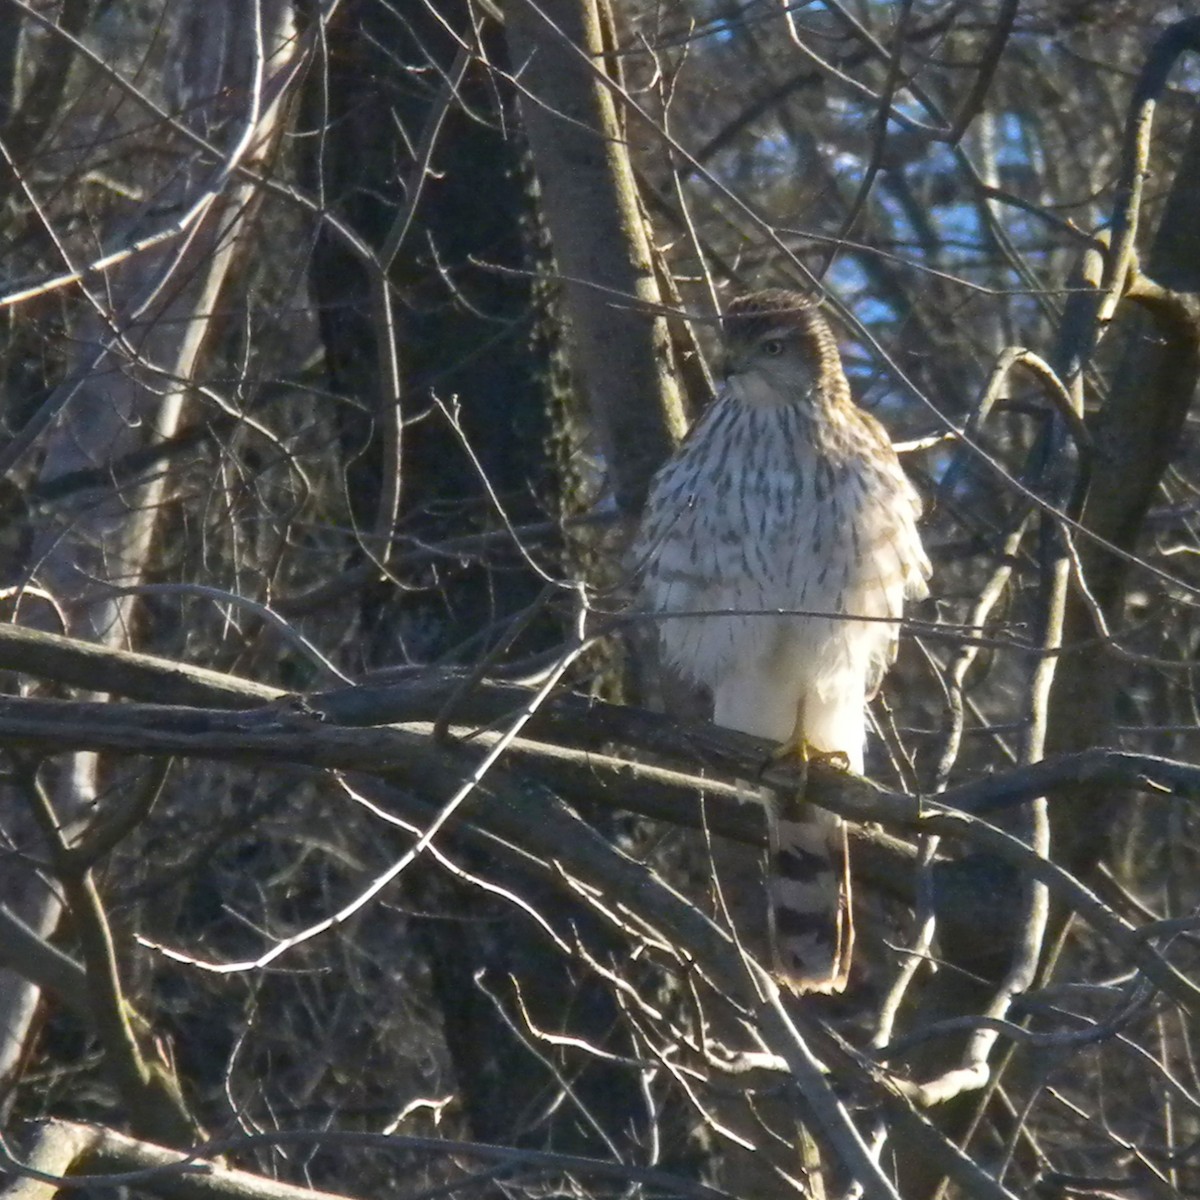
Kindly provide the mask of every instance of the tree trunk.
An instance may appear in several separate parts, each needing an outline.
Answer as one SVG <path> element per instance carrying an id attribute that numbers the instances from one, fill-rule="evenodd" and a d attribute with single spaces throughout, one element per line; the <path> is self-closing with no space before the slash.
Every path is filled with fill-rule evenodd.
<path id="1" fill-rule="evenodd" d="M 391 565 L 401 587 L 369 561 L 379 546 L 366 543 L 358 557 L 375 581 L 363 595 L 364 662 L 445 658 L 473 664 L 505 637 L 515 618 L 535 601 L 546 582 L 508 536 L 479 556 L 436 559 L 430 568 L 405 567 L 406 537 L 433 546 L 464 535 L 554 521 L 559 512 L 554 412 L 568 406 L 545 286 L 537 276 L 545 261 L 512 94 L 498 89 L 503 77 L 479 62 L 464 63 L 446 27 L 473 38 L 468 6 L 451 0 L 403 14 L 373 0 L 345 2 L 328 32 L 328 75 L 314 72 L 305 107 L 307 128 L 336 130 L 336 137 L 308 137 L 302 176 L 379 255 L 386 256 L 396 303 L 395 331 L 403 428 L 400 452 L 389 453 L 381 329 L 368 271 L 333 236 L 319 235 L 311 273 L 332 391 L 349 398 L 341 422 L 350 506 L 360 531 L 377 529 L 388 461 L 400 461 L 399 546 Z M 503 995 L 513 1015 L 510 978 L 522 980 L 522 998 L 535 1022 L 602 1044 L 620 1021 L 607 989 L 584 977 L 518 913 L 471 887 L 415 870 L 409 884 L 414 908 L 437 916 L 408 923 L 429 964 L 431 986 L 471 1132 L 480 1139 L 600 1152 L 604 1146 L 572 1105 L 551 1103 L 556 1083 L 488 995 Z M 625 1073 L 598 1063 L 572 1080 L 573 1095 L 610 1136 L 628 1137 L 636 1095 Z M 474 870 L 556 916 L 564 911 L 561 898 L 535 878 L 459 846 Z M 562 642 L 561 616 L 550 608 L 505 651 L 510 656 L 543 651 Z M 562 548 L 557 535 L 527 542 L 526 551 L 553 578 L 562 577 Z M 486 21 L 480 32 L 487 61 L 503 69 L 507 52 L 499 27 Z M 592 928 L 596 921 L 580 910 L 575 919 Z"/>
<path id="2" fill-rule="evenodd" d="M 599 0 L 553 0 L 535 7 L 524 0 L 509 0 L 505 7 L 509 52 L 522 89 L 521 112 L 541 189 L 543 208 L 563 286 L 578 367 L 586 388 L 611 487 L 620 513 L 635 517 L 642 506 L 651 476 L 683 434 L 685 423 L 665 318 L 652 311 L 663 302 L 654 274 L 648 229 L 639 200 L 629 153 L 606 72 Z"/>

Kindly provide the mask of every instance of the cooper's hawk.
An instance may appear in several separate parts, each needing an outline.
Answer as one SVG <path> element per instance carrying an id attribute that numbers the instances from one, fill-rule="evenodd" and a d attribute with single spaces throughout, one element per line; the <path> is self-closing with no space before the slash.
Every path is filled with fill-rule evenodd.
<path id="1" fill-rule="evenodd" d="M 719 395 L 652 483 L 635 551 L 666 659 L 685 676 L 712 689 L 715 723 L 782 743 L 798 752 L 843 753 L 853 771 L 862 773 L 866 730 L 865 705 L 894 659 L 903 602 L 925 596 L 930 568 L 916 526 L 922 507 L 881 424 L 853 402 L 833 335 L 811 298 L 771 289 L 732 302 L 724 319 L 728 374 Z M 772 943 L 776 974 L 795 991 L 836 991 L 845 987 L 852 941 L 846 835 L 841 818 L 804 804 L 773 821 L 775 840 L 770 884 Z"/>

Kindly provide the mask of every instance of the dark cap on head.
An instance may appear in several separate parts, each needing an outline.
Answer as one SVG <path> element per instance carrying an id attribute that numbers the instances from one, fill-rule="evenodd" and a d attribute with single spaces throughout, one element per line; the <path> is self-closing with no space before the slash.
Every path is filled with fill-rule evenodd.
<path id="1" fill-rule="evenodd" d="M 727 346 L 749 348 L 768 338 L 799 341 L 807 356 L 817 368 L 827 395 L 832 399 L 850 399 L 836 341 L 829 325 L 819 308 L 820 299 L 810 294 L 782 289 L 765 289 L 734 299 L 728 305 L 721 321 Z"/>

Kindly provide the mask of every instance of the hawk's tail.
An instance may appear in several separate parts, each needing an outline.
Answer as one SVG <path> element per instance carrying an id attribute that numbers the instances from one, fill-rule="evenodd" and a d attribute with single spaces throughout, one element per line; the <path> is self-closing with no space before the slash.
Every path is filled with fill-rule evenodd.
<path id="1" fill-rule="evenodd" d="M 806 803 L 772 821 L 772 857 L 769 884 L 770 939 L 775 973 L 781 983 L 796 993 L 842 991 L 848 978 L 853 940 L 847 836 L 842 818 Z"/>

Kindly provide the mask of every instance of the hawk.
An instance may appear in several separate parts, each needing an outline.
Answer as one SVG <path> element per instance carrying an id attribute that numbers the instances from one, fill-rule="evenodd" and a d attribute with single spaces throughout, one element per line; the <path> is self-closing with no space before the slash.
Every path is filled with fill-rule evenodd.
<path id="1" fill-rule="evenodd" d="M 881 423 L 854 403 L 832 332 L 811 297 L 772 289 L 735 300 L 723 318 L 727 372 L 719 394 L 653 481 L 634 548 L 647 607 L 654 614 L 665 659 L 684 676 L 711 689 L 716 724 L 779 742 L 784 751 L 844 756 L 852 771 L 863 773 L 866 708 L 894 657 L 903 604 L 926 596 L 930 565 L 916 528 L 922 506 Z M 773 851 L 769 883 L 771 940 L 776 976 L 795 992 L 840 991 L 846 986 L 852 939 L 846 832 L 839 816 L 798 803 L 772 821 Z"/>

